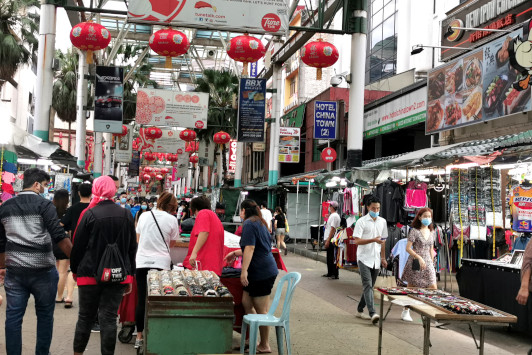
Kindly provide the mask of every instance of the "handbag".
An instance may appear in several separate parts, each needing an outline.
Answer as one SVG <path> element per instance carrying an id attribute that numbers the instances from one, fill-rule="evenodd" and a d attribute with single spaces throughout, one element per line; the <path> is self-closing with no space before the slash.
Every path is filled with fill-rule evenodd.
<path id="1" fill-rule="evenodd" d="M 165 240 L 156 218 L 153 212 L 154 211 L 150 211 L 153 217 L 159 231 L 162 238 L 163 242 L 165 245 L 169 254 L 170 258 L 172 257 L 171 256 L 169 248 Z M 173 263 L 171 259 L 170 263 L 170 270 L 173 270 Z"/>
<path id="2" fill-rule="evenodd" d="M 384 288 L 397 287 L 397 284 L 395 276 L 391 275 L 390 276 L 386 270 L 387 269 L 381 268 L 379 275 L 376 280 L 375 285 L 374 283 L 374 288 Z"/>
<path id="3" fill-rule="evenodd" d="M 420 271 L 421 267 L 420 268 L 420 263 L 418 259 L 414 259 L 412 263 L 412 270 L 415 271 Z"/>

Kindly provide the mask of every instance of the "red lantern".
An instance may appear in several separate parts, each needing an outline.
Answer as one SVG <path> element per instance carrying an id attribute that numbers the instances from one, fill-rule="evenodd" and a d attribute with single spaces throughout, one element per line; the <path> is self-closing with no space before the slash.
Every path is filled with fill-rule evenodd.
<path id="1" fill-rule="evenodd" d="M 164 153 L 157 153 L 158 160 L 160 161 L 164 161 L 164 160 L 166 156 L 166 154 Z"/>
<path id="2" fill-rule="evenodd" d="M 109 45 L 111 38 L 109 31 L 103 26 L 97 23 L 89 22 L 82 22 L 73 27 L 70 33 L 70 40 L 74 46 L 82 50 L 86 50 L 86 60 L 90 65 L 92 62 L 92 52 L 98 50 L 104 49 Z"/>
<path id="3" fill-rule="evenodd" d="M 199 142 L 197 142 L 191 141 L 193 142 L 188 142 L 186 147 L 185 151 L 191 153 L 198 151 L 199 147 Z"/>
<path id="4" fill-rule="evenodd" d="M 324 41 L 321 38 L 316 41 L 307 43 L 301 50 L 301 58 L 304 63 L 310 66 L 317 68 L 317 74 L 316 79 L 321 81 L 322 75 L 322 68 L 331 66 L 338 60 L 339 56 L 337 48 L 332 44 L 328 42 Z"/>
<path id="5" fill-rule="evenodd" d="M 176 154 L 168 154 L 166 160 L 170 162 L 177 162 L 178 160 L 178 155 Z"/>
<path id="6" fill-rule="evenodd" d="M 161 175 L 156 175 L 155 179 L 159 181 L 163 179 L 163 176 Z"/>
<path id="7" fill-rule="evenodd" d="M 144 169 L 145 172 L 148 173 L 153 171 L 153 168 L 148 166 L 147 165 Z M 147 152 L 146 154 L 148 154 Z"/>
<path id="8" fill-rule="evenodd" d="M 154 178 L 158 175 L 157 174 L 156 172 L 152 172 L 148 175 L 152 178 Z"/>
<path id="9" fill-rule="evenodd" d="M 154 153 L 148 152 L 144 154 L 144 159 L 146 159 L 148 161 L 155 161 L 156 159 L 156 157 Z"/>
<path id="10" fill-rule="evenodd" d="M 152 177 L 148 174 L 144 174 L 146 175 L 143 175 L 143 179 L 146 180 L 150 180 L 151 178 Z"/>
<path id="11" fill-rule="evenodd" d="M 195 140 L 197 135 L 195 131 L 190 129 L 186 129 L 182 131 L 181 131 L 179 135 L 180 138 L 185 141 L 189 142 Z"/>
<path id="12" fill-rule="evenodd" d="M 144 132 L 146 138 L 149 139 L 157 139 L 162 137 L 162 131 L 160 128 L 156 127 L 148 127 L 150 128 L 146 128 Z"/>
<path id="13" fill-rule="evenodd" d="M 196 155 L 191 155 L 189 159 L 190 162 L 194 164 L 198 163 L 199 161 L 199 157 Z"/>
<path id="14" fill-rule="evenodd" d="M 120 133 L 115 133 L 112 135 L 120 137 L 121 136 L 125 136 L 128 132 L 128 127 L 126 125 L 122 125 L 122 132 Z"/>
<path id="15" fill-rule="evenodd" d="M 188 51 L 190 45 L 187 36 L 183 33 L 173 29 L 170 28 L 166 29 L 162 29 L 152 34 L 149 40 L 149 45 L 152 50 L 158 54 L 166 57 L 165 66 L 167 68 L 172 68 L 172 57 L 183 55 Z"/>
<path id="16" fill-rule="evenodd" d="M 161 168 L 160 171 L 161 174 L 164 175 L 168 174 L 169 170 L 170 169 L 165 168 Z"/>
<path id="17" fill-rule="evenodd" d="M 265 55 L 265 50 L 264 46 L 260 40 L 246 34 L 245 35 L 236 37 L 231 40 L 227 47 L 227 52 L 228 56 L 236 61 L 243 62 L 243 75 L 248 75 L 248 63 L 252 63 L 257 61 Z"/>
<path id="18" fill-rule="evenodd" d="M 221 131 L 214 134 L 213 139 L 214 143 L 219 144 L 225 144 L 229 142 L 230 140 L 230 135 L 227 133 L 223 131 Z"/>

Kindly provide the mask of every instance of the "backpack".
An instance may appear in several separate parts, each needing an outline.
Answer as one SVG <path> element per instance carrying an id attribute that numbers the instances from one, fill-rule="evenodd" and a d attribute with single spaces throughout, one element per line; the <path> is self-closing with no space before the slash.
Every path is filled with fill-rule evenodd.
<path id="1" fill-rule="evenodd" d="M 117 243 L 123 238 L 124 227 L 122 229 L 114 242 L 106 246 L 97 268 L 96 277 L 96 281 L 100 284 L 111 284 L 120 283 L 126 280 L 127 276 L 127 271 L 125 263 Z"/>

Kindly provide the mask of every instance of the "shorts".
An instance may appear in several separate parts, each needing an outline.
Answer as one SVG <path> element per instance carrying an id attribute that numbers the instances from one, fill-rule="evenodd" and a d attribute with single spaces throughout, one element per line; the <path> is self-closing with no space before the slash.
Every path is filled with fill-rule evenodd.
<path id="1" fill-rule="evenodd" d="M 271 295 L 271 291 L 275 282 L 277 275 L 263 280 L 255 281 L 249 280 L 248 286 L 244 287 L 243 290 L 249 293 L 250 297 L 259 297 Z"/>
<path id="2" fill-rule="evenodd" d="M 278 235 L 285 235 L 286 233 L 286 229 L 284 228 L 278 228 L 275 230 L 275 234 Z"/>

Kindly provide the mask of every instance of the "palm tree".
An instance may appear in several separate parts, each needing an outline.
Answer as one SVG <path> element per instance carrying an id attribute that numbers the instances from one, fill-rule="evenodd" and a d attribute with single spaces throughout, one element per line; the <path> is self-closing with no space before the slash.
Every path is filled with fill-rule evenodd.
<path id="1" fill-rule="evenodd" d="M 239 80 L 237 76 L 226 70 L 220 71 L 219 70 L 205 69 L 202 77 L 197 79 L 196 91 L 199 92 L 209 93 L 209 105 L 207 129 L 197 130 L 198 138 L 208 143 L 212 141 L 213 134 L 222 130 L 227 132 L 231 136 L 235 137 L 236 133 L 237 110 L 233 108 L 233 99 L 238 93 Z M 226 146 L 224 145 L 222 149 L 222 162 L 223 176 L 227 176 Z"/>
<path id="2" fill-rule="evenodd" d="M 56 58 L 58 58 L 60 63 L 60 69 L 56 74 L 56 81 L 54 82 L 52 94 L 52 106 L 56 112 L 59 119 L 64 122 L 67 122 L 69 126 L 68 145 L 68 151 L 70 154 L 71 144 L 71 124 L 76 121 L 77 71 L 78 61 L 79 57 L 78 54 L 69 49 L 66 54 L 57 49 L 56 54 Z"/>
<path id="3" fill-rule="evenodd" d="M 33 55 L 38 47 L 38 41 L 37 37 L 39 26 L 39 14 L 27 12 L 27 8 L 34 6 L 39 6 L 39 0 L 0 0 L 0 90 L 7 80 L 16 88 L 17 84 L 13 78 L 20 66 L 30 63 Z"/>

